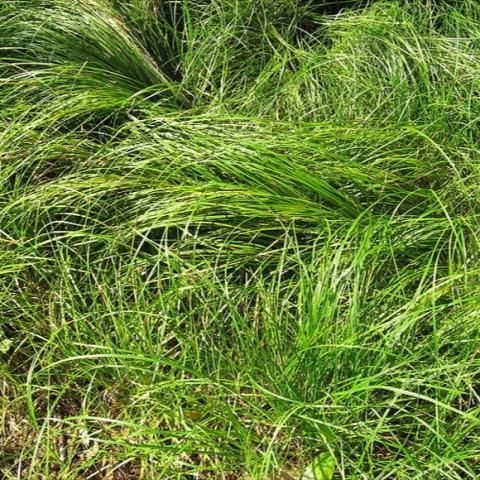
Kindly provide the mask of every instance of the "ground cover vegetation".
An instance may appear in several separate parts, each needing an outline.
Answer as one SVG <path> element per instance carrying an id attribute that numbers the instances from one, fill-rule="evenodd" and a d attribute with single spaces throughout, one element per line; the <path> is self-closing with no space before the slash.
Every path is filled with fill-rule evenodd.
<path id="1" fill-rule="evenodd" d="M 480 477 L 480 147 L 480 3 L 475 0 L 340 2 L 277 0 L 0 0 L 0 477 L 7 479 L 160 479 L 297 480 L 315 457 L 332 458 L 337 479 L 475 479 Z"/>

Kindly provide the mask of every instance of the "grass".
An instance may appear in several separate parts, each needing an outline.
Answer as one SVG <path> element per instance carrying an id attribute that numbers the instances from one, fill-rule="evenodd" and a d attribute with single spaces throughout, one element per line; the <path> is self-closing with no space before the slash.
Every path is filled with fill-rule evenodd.
<path id="1" fill-rule="evenodd" d="M 480 5 L 476 0 L 438 1 L 315 2 L 290 0 L 0 0 L 0 477 L 10 479 L 167 479 L 296 480 L 319 454 L 335 456 L 335 479 L 475 479 L 480 477 L 480 227 L 479 180 Z"/>

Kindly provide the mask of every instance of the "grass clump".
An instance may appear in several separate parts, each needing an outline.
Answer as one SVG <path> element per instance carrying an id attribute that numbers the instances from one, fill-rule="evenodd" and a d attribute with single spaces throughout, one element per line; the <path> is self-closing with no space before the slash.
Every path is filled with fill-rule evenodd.
<path id="1" fill-rule="evenodd" d="M 0 472 L 4 479 L 296 479 L 319 454 L 335 458 L 335 479 L 475 479 L 480 475 L 479 330 L 480 231 L 478 137 L 480 58 L 480 8 L 476 1 L 441 1 L 315 2 L 295 0 L 131 0 L 0 0 L 0 425 Z"/>

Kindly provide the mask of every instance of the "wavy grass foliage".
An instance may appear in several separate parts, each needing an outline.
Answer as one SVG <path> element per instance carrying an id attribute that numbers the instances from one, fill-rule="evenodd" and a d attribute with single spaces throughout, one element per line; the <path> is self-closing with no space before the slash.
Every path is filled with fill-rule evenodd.
<path id="1" fill-rule="evenodd" d="M 348 2 L 334 12 L 332 3 L 287 0 L 0 0 L 0 477 L 7 479 L 297 479 L 316 455 L 329 451 L 335 458 L 337 479 L 474 479 L 480 477 L 480 345 L 479 340 L 480 284 L 479 123 L 480 111 L 480 4 L 476 1 Z"/>

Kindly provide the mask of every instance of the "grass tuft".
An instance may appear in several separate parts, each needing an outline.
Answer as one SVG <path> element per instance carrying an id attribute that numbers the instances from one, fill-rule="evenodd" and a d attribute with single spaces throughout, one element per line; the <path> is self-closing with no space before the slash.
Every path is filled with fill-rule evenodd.
<path id="1" fill-rule="evenodd" d="M 335 479 L 475 479 L 480 477 L 480 338 L 479 334 L 480 276 L 479 136 L 480 100 L 480 7 L 477 1 L 428 1 L 324 2 L 274 0 L 0 0 L 0 452 L 0 477 L 7 479 L 160 479 L 297 480 L 317 456 L 335 457 Z"/>

